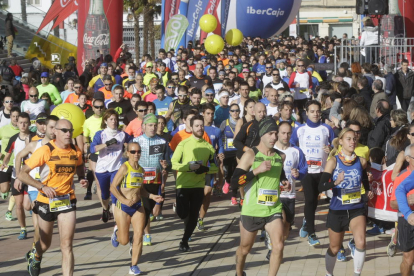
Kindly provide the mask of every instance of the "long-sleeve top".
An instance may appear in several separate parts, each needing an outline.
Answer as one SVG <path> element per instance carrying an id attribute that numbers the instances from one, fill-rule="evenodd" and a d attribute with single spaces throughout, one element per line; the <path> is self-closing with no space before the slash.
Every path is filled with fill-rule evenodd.
<path id="1" fill-rule="evenodd" d="M 189 162 L 194 161 L 198 162 L 204 166 L 209 166 L 208 174 L 213 174 L 219 171 L 214 160 L 215 151 L 211 144 L 203 139 L 198 139 L 192 136 L 180 142 L 175 150 L 171 160 L 173 170 L 177 170 L 176 189 L 185 188 L 203 188 L 205 185 L 205 173 L 197 174 L 189 169 Z"/>
<path id="2" fill-rule="evenodd" d="M 403 214 L 405 219 L 408 220 L 409 215 L 413 212 L 411 209 L 409 203 L 408 205 L 407 195 L 410 191 L 414 189 L 414 175 L 412 172 L 406 179 L 402 181 L 400 185 L 398 185 L 397 189 L 396 187 L 395 194 L 398 204 L 399 211 Z"/>

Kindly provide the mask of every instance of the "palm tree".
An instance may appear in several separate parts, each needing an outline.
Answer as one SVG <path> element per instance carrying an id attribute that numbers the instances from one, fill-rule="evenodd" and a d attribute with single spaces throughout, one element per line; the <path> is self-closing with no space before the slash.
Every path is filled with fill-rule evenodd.
<path id="1" fill-rule="evenodd" d="M 155 57 L 155 40 L 154 25 L 154 21 L 155 17 L 160 15 L 161 13 L 161 0 L 153 0 L 151 5 L 150 8 L 148 16 L 149 30 L 149 36 L 150 40 L 151 52 L 152 57 Z"/>
<path id="2" fill-rule="evenodd" d="M 27 18 L 26 5 L 26 0 L 20 0 L 21 8 L 22 20 L 25 22 L 27 22 Z"/>
<path id="3" fill-rule="evenodd" d="M 146 0 L 124 0 L 124 7 L 128 8 L 131 12 L 134 20 L 134 34 L 135 38 L 134 40 L 135 48 L 135 52 L 136 62 L 139 63 L 140 61 L 140 42 L 139 29 L 140 31 L 139 24 L 139 19 L 146 5 Z"/>

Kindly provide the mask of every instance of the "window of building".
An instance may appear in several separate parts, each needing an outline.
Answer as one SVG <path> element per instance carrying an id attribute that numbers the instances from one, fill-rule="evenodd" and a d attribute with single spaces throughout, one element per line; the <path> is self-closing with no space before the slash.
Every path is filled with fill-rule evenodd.
<path id="1" fill-rule="evenodd" d="M 31 5 L 41 5 L 41 0 L 28 0 L 27 3 Z"/>

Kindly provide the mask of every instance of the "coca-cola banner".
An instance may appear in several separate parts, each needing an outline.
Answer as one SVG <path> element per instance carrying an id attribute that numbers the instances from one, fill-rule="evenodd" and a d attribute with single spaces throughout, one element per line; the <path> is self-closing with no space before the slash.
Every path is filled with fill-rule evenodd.
<path id="1" fill-rule="evenodd" d="M 83 72 L 86 62 L 91 59 L 95 59 L 102 55 L 110 54 L 113 56 L 122 43 L 123 35 L 123 1 L 101 0 L 85 0 L 83 1 L 79 1 L 78 24 L 78 71 Z"/>
<path id="2" fill-rule="evenodd" d="M 391 176 L 393 171 L 391 167 L 384 170 L 379 166 L 375 166 L 376 164 L 372 163 L 371 173 L 372 177 L 370 180 L 370 189 L 373 193 L 374 197 L 368 201 L 368 217 L 385 221 L 389 221 L 394 222 L 398 220 L 397 211 L 391 208 L 390 203 L 391 196 L 393 188 L 393 182 Z"/>

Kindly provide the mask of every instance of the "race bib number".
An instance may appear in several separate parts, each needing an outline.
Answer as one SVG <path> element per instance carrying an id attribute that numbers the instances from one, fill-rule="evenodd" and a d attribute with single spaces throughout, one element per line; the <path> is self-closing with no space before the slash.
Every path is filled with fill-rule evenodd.
<path id="1" fill-rule="evenodd" d="M 139 188 L 143 185 L 142 184 L 141 182 L 131 182 L 130 185 L 131 186 L 135 188 Z"/>
<path id="2" fill-rule="evenodd" d="M 343 189 L 341 190 L 341 194 L 342 204 L 344 205 L 351 204 L 355 204 L 360 202 L 361 200 L 361 189 L 360 187 L 356 187 L 356 188 L 347 189 Z"/>
<path id="3" fill-rule="evenodd" d="M 322 166 L 322 161 L 320 160 L 308 160 L 307 162 L 308 166 L 310 166 L 312 168 L 318 168 Z"/>
<path id="4" fill-rule="evenodd" d="M 156 168 L 154 167 L 147 167 L 145 168 L 145 167 L 143 168 L 145 172 L 144 173 L 144 181 L 153 181 L 156 177 Z"/>
<path id="5" fill-rule="evenodd" d="M 7 166 L 1 171 L 6 172 L 7 172 L 8 168 L 8 166 Z"/>
<path id="6" fill-rule="evenodd" d="M 261 205 L 270 206 L 274 206 L 278 200 L 278 190 L 263 189 L 259 189 L 258 199 L 257 203 Z"/>
<path id="7" fill-rule="evenodd" d="M 165 117 L 166 113 L 167 115 L 168 109 L 169 108 L 160 108 L 162 109 L 158 109 L 158 115 L 160 115 L 164 117 Z"/>
<path id="8" fill-rule="evenodd" d="M 227 141 L 227 148 L 230 149 L 230 148 L 234 148 L 233 141 L 233 139 L 232 138 L 228 138 Z"/>
<path id="9" fill-rule="evenodd" d="M 66 195 L 60 196 L 53 198 L 49 199 L 49 202 L 50 212 L 56 212 L 70 209 L 72 208 L 70 200 L 70 195 L 68 194 Z"/>

